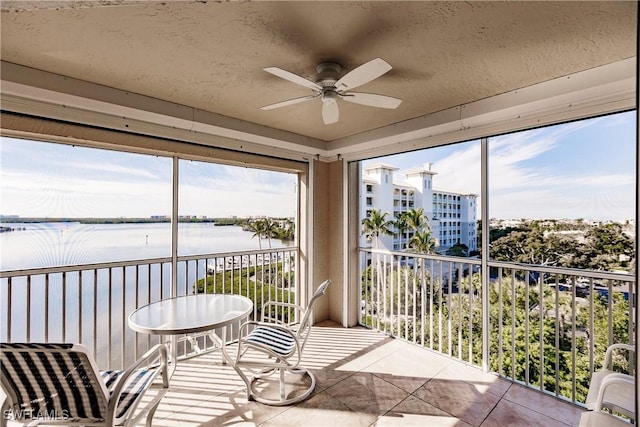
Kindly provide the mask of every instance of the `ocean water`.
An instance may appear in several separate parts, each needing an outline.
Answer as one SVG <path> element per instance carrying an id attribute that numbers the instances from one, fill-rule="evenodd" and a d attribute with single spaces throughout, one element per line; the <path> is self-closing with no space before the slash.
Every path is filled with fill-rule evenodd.
<path id="1" fill-rule="evenodd" d="M 22 341 L 81 342 L 93 350 L 101 368 L 113 367 L 122 368 L 133 362 L 136 354 L 142 354 L 150 344 L 146 338 L 137 336 L 127 327 L 127 317 L 136 307 L 170 296 L 171 272 L 169 263 L 142 265 L 139 270 L 135 267 L 89 270 L 79 273 L 35 275 L 28 282 L 24 276 L 15 278 L 10 282 L 5 278 L 0 280 L 0 341 Z M 17 230 L 0 233 L 0 267 L 2 271 L 171 257 L 171 225 L 167 223 L 139 224 L 101 224 L 57 223 L 21 224 L 0 224 Z M 260 249 L 260 241 L 238 226 L 215 226 L 210 223 L 179 223 L 178 255 L 204 255 Z M 198 278 L 202 278 L 207 267 L 204 262 L 194 263 L 180 262 L 177 269 L 177 296 L 191 293 Z M 288 247 L 282 241 L 273 239 L 270 246 L 274 249 Z M 269 242 L 262 239 L 262 249 L 269 249 Z"/>
<path id="2" fill-rule="evenodd" d="M 83 224 L 72 222 L 68 223 L 13 223 L 0 225 L 17 229 L 13 231 L 0 233 L 0 270 L 4 271 L 8 270 L 73 265 L 167 257 L 171 256 L 171 223 L 130 224 Z M 261 243 L 251 232 L 244 231 L 239 226 L 216 226 L 212 223 L 180 223 L 178 237 L 178 255 L 192 255 L 256 250 L 269 247 L 268 241 L 263 238 Z M 277 248 L 287 247 L 280 240 L 272 239 L 270 247 Z"/>

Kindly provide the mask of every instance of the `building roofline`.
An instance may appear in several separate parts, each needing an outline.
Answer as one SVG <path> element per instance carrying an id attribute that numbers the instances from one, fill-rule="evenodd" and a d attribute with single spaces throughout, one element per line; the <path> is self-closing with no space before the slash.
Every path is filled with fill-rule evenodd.
<path id="1" fill-rule="evenodd" d="M 374 164 L 364 167 L 364 170 L 387 169 L 390 170 L 395 171 L 399 170 L 399 168 L 380 162 Z"/>
<path id="2" fill-rule="evenodd" d="M 432 171 L 425 168 L 417 167 L 419 168 L 413 168 L 406 171 L 404 172 L 405 176 L 421 174 L 424 174 L 435 175 L 439 173 Z"/>

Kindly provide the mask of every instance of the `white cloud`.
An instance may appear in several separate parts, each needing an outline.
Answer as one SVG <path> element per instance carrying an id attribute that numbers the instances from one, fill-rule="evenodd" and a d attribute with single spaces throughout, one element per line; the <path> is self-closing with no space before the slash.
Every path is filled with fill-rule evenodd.
<path id="1" fill-rule="evenodd" d="M 548 218 L 557 217 L 623 219 L 632 217 L 634 213 L 635 170 L 619 170 L 593 158 L 594 154 L 586 150 L 577 150 L 565 165 L 560 153 L 566 153 L 568 147 L 582 147 L 577 141 L 590 139 L 592 133 L 607 125 L 628 126 L 620 132 L 633 127 L 628 117 L 610 116 L 489 138 L 489 165 L 490 215 L 505 218 Z M 394 165 L 400 163 L 402 167 L 408 169 L 436 159 L 432 168 L 437 174 L 434 178 L 434 188 L 456 192 L 481 194 L 481 144 L 479 140 L 450 146 L 423 150 L 392 158 L 398 163 L 384 159 L 375 159 Z M 565 167 L 589 159 L 588 165 L 598 163 L 598 167 L 581 169 Z M 403 170 L 396 177 L 404 180 Z M 621 148 L 624 152 L 630 148 Z"/>
<path id="2" fill-rule="evenodd" d="M 0 150 L 3 165 L 0 169 L 0 213 L 27 216 L 76 217 L 147 217 L 151 215 L 169 215 L 171 211 L 172 159 L 168 158 L 78 147 L 7 138 L 0 138 Z M 295 214 L 296 200 L 295 175 L 255 169 L 184 160 L 180 162 L 180 208 L 182 214 L 217 216 L 239 215 L 255 215 L 291 216 Z"/>

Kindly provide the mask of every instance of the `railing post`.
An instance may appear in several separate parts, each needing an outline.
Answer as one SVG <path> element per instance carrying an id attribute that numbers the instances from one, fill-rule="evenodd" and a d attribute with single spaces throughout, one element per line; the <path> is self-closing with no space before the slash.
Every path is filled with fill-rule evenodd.
<path id="1" fill-rule="evenodd" d="M 490 356 L 489 352 L 490 346 L 490 325 L 489 270 L 489 218 L 488 195 L 488 141 L 486 137 L 481 140 L 481 180 L 482 220 L 481 224 L 482 228 L 481 255 L 481 263 L 482 313 L 482 368 L 484 372 L 489 372 Z"/>

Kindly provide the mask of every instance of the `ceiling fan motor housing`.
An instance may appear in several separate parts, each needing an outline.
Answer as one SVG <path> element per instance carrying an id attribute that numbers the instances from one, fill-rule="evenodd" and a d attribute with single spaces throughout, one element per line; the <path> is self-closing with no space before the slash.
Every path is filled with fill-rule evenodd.
<path id="1" fill-rule="evenodd" d="M 342 71 L 342 68 L 339 64 L 331 62 L 325 62 L 316 66 L 316 70 L 317 74 L 316 78 L 316 82 L 324 87 L 335 86 L 335 84 L 338 79 L 338 77 Z"/>

